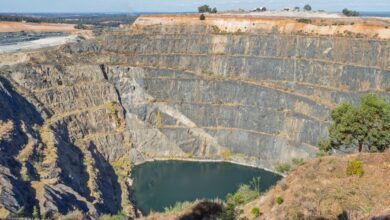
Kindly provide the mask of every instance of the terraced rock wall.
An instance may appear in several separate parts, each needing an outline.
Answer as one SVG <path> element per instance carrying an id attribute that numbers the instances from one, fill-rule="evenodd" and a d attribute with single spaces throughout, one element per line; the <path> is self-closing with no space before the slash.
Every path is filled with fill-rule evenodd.
<path id="1" fill-rule="evenodd" d="M 94 216 L 105 213 L 116 213 L 121 210 L 130 217 L 138 214 L 131 196 L 131 179 L 129 175 L 133 164 L 152 159 L 211 159 L 224 160 L 271 169 L 280 163 L 316 155 L 318 141 L 326 136 L 330 110 L 342 101 L 357 102 L 360 95 L 373 91 L 390 100 L 390 47 L 389 40 L 348 36 L 322 36 L 306 33 L 281 32 L 257 21 L 255 27 L 245 31 L 249 23 L 238 20 L 225 29 L 226 22 L 204 23 L 196 20 L 187 24 L 178 22 L 175 17 L 168 17 L 169 22 L 161 25 L 157 22 L 147 23 L 141 17 L 132 27 L 115 32 L 106 33 L 101 39 L 72 44 L 53 50 L 23 55 L 24 63 L 1 67 L 0 72 L 0 217 L 21 214 L 31 215 L 34 205 L 40 214 L 49 217 L 75 210 L 80 210 Z"/>

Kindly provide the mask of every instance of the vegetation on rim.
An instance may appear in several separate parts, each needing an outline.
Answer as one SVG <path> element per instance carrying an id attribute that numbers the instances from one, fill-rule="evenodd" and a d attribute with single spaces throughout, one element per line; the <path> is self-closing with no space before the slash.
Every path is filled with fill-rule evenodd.
<path id="1" fill-rule="evenodd" d="M 390 147 L 390 106 L 385 99 L 378 97 L 374 92 L 361 97 L 359 105 L 355 106 L 349 103 L 343 103 L 332 111 L 331 115 L 333 122 L 329 128 L 329 134 L 330 140 L 321 142 L 321 146 L 322 150 L 340 149 L 342 147 L 351 148 L 357 148 L 358 151 L 381 152 Z"/>

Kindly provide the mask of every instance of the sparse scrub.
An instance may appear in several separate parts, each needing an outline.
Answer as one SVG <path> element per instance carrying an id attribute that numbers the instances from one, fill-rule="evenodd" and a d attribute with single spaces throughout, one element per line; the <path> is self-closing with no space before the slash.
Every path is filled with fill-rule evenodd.
<path id="1" fill-rule="evenodd" d="M 185 201 L 183 202 L 176 202 L 173 206 L 165 207 L 164 209 L 164 213 L 167 214 L 176 214 L 181 212 L 186 209 L 190 208 L 191 206 L 200 201 L 188 202 L 189 201 Z"/>
<path id="2" fill-rule="evenodd" d="M 106 214 L 99 217 L 99 220 L 126 220 L 129 218 L 127 217 L 122 213 L 117 213 L 119 214 L 113 215 Z"/>
<path id="3" fill-rule="evenodd" d="M 316 152 L 316 156 L 317 158 L 322 157 L 328 155 L 328 153 L 322 150 L 320 150 Z"/>
<path id="4" fill-rule="evenodd" d="M 279 205 L 281 205 L 284 201 L 284 199 L 280 196 L 278 196 L 275 200 L 275 202 Z"/>
<path id="5" fill-rule="evenodd" d="M 223 150 L 221 153 L 222 158 L 225 160 L 229 160 L 231 158 L 232 154 L 233 153 L 229 150 Z"/>
<path id="6" fill-rule="evenodd" d="M 281 163 L 279 164 L 275 167 L 275 171 L 279 173 L 286 173 L 291 169 L 291 165 L 287 163 Z"/>
<path id="7" fill-rule="evenodd" d="M 325 152 L 329 150 L 330 146 L 330 140 L 328 139 L 320 139 L 318 142 L 318 144 L 320 151 L 324 151 Z"/>
<path id="8" fill-rule="evenodd" d="M 226 197 L 226 202 L 225 202 L 221 213 L 219 217 L 221 219 L 228 220 L 232 220 L 237 219 L 237 218 L 242 212 L 242 210 L 237 209 L 237 206 L 245 204 L 259 197 L 259 193 L 257 190 L 253 189 L 248 185 L 241 185 L 235 194 L 228 194 Z"/>
<path id="9" fill-rule="evenodd" d="M 353 161 L 349 161 L 347 165 L 346 173 L 348 176 L 355 175 L 359 177 L 363 176 L 364 172 L 362 165 L 362 162 L 358 160 L 351 160 Z"/>
<path id="10" fill-rule="evenodd" d="M 300 18 L 296 20 L 298 21 L 298 22 L 307 24 L 311 24 L 313 22 L 311 21 L 313 20 L 304 18 Z"/>
<path id="11" fill-rule="evenodd" d="M 255 217 L 259 217 L 260 215 L 260 209 L 256 207 L 254 207 L 253 209 L 252 207 L 251 214 Z"/>
<path id="12" fill-rule="evenodd" d="M 300 166 L 304 164 L 304 162 L 303 158 L 293 158 L 292 161 L 293 165 L 296 166 Z"/>

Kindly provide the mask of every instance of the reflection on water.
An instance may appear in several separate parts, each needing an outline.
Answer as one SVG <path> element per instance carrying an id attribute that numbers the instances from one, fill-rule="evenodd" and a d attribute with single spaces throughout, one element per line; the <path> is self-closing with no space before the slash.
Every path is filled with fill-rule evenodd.
<path id="1" fill-rule="evenodd" d="M 261 177 L 261 190 L 264 191 L 277 182 L 281 177 L 265 170 L 227 163 L 221 162 L 198 162 L 176 161 L 156 161 L 142 164 L 134 168 L 132 174 L 134 181 L 134 188 L 137 205 L 144 214 L 148 214 L 150 210 L 163 211 L 165 207 L 171 206 L 180 201 L 191 201 L 204 198 L 208 199 L 219 198 L 223 199 L 229 193 L 235 192 L 240 184 L 249 183 L 253 177 Z"/>

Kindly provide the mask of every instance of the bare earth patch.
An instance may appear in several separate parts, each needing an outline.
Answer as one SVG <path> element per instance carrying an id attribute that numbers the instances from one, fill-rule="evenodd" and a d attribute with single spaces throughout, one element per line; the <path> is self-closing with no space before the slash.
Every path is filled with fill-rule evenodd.
<path id="1" fill-rule="evenodd" d="M 31 32 L 73 32 L 78 30 L 74 28 L 74 24 L 64 24 L 44 23 L 31 23 L 25 22 L 27 23 L 19 22 L 11 22 L 1 21 L 0 24 L 0 32 L 18 32 L 22 31 Z"/>

